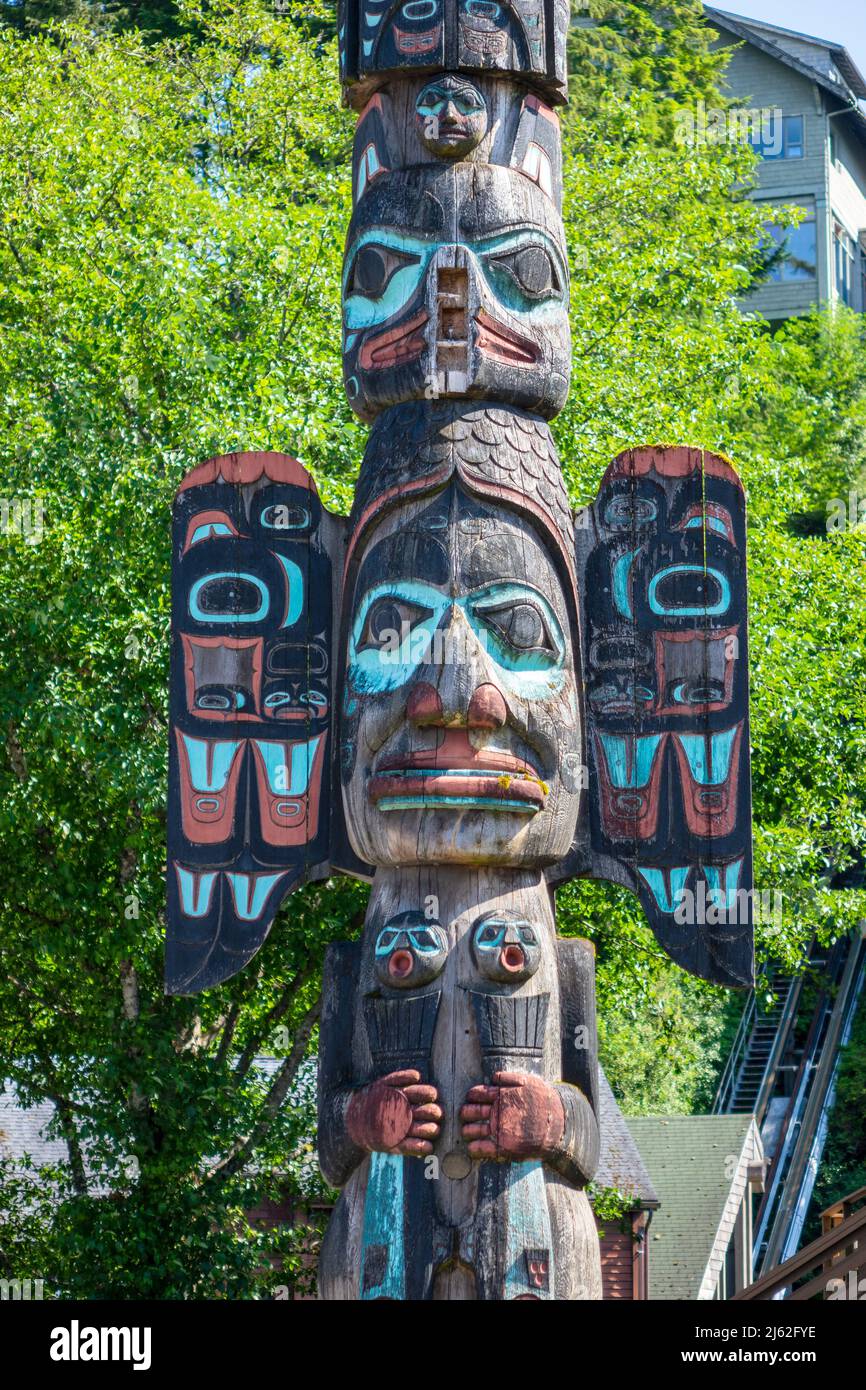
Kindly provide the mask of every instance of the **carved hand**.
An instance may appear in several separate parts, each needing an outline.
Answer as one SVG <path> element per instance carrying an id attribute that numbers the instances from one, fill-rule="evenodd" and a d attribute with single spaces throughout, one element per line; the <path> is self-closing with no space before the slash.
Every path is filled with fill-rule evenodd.
<path id="1" fill-rule="evenodd" d="M 473 1158 L 513 1161 L 542 1158 L 556 1146 L 564 1131 L 566 1116 L 557 1090 L 538 1076 L 519 1072 L 499 1072 L 494 1075 L 492 1085 L 478 1085 L 470 1089 L 460 1112 L 463 1138 L 468 1141 L 468 1152 Z"/>
<path id="2" fill-rule="evenodd" d="M 439 1135 L 442 1110 L 437 1103 L 438 1095 L 435 1087 L 421 1083 L 420 1073 L 414 1070 L 395 1071 L 353 1093 L 346 1112 L 346 1123 L 349 1134 L 356 1144 L 368 1150 L 422 1157 L 432 1152 L 434 1139 Z"/>

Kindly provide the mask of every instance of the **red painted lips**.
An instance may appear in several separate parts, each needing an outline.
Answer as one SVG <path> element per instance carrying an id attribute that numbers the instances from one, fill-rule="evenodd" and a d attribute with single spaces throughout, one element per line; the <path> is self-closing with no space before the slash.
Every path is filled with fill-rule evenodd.
<path id="1" fill-rule="evenodd" d="M 498 800 L 507 803 L 520 802 L 533 811 L 542 808 L 545 802 L 547 789 L 530 763 L 498 749 L 476 749 L 471 743 L 465 730 L 446 730 L 441 744 L 435 748 L 416 751 L 382 759 L 369 782 L 369 797 L 375 804 L 387 798 L 471 799 Z"/>

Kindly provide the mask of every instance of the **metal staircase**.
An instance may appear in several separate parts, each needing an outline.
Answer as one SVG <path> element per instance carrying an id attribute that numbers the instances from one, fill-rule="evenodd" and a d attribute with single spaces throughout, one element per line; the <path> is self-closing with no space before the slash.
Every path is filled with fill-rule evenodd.
<path id="1" fill-rule="evenodd" d="M 804 1042 L 796 1027 L 802 1000 L 803 975 L 792 978 L 777 971 L 765 972 L 748 998 L 714 1099 L 713 1113 L 754 1114 L 761 1131 L 769 1167 L 767 1186 L 757 1217 L 754 1240 L 754 1272 L 763 1277 L 796 1253 L 824 1146 L 829 1111 L 832 1106 L 840 1048 L 847 1041 L 866 971 L 866 943 L 857 932 L 839 939 L 828 953 L 813 944 L 808 957 L 809 973 L 818 974 L 822 985 L 816 1002 L 800 1024 L 809 1023 Z"/>
<path id="2" fill-rule="evenodd" d="M 756 1114 L 759 1126 L 763 1121 L 782 1058 L 789 1043 L 800 997 L 802 977 L 791 978 L 776 969 L 762 974 L 758 989 L 750 993 L 713 1104 L 712 1113 Z M 769 996 L 771 1003 L 763 1002 Z"/>

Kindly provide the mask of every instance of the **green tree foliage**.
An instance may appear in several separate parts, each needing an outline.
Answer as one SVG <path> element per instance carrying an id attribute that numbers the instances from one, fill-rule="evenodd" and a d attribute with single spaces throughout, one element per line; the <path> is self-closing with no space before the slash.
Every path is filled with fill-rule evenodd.
<path id="1" fill-rule="evenodd" d="M 0 1186 L 0 1257 L 9 1273 L 38 1269 L 54 1291 L 109 1297 L 259 1296 L 275 1288 L 262 1256 L 272 1240 L 244 1216 L 278 1179 L 296 1193 L 317 1190 L 311 1155 L 312 1102 L 304 1060 L 315 1047 L 320 963 L 325 944 L 358 930 L 366 894 L 346 879 L 305 889 L 286 904 L 263 951 L 240 977 L 192 1001 L 162 995 L 170 502 L 181 475 L 207 455 L 236 448 L 282 448 L 310 466 L 328 506 L 346 511 L 366 435 L 349 414 L 341 388 L 339 280 L 349 201 L 350 116 L 341 108 L 328 7 L 281 14 L 250 0 L 194 1 L 178 10 L 183 33 L 156 41 L 76 23 L 31 33 L 0 30 L 0 413 L 0 490 L 9 514 L 1 540 L 0 716 L 6 749 L 0 760 L 0 1072 L 14 1078 L 24 1100 L 52 1099 L 72 1158 L 40 1185 L 44 1201 L 21 1203 L 26 1174 Z M 760 264 L 758 214 L 741 192 L 751 156 L 735 147 L 675 148 L 642 111 L 603 93 L 592 110 L 580 102 L 565 121 L 566 221 L 573 262 L 574 386 L 556 430 L 574 503 L 587 502 L 612 454 L 635 442 L 686 441 L 732 453 L 745 476 L 751 502 L 752 640 L 758 884 L 786 892 L 783 923 L 762 928 L 761 951 L 793 963 L 814 929 L 830 937 L 862 912 L 862 895 L 827 886 L 864 840 L 863 532 L 800 536 L 787 523 L 863 469 L 857 418 L 862 389 L 854 327 L 845 315 L 773 336 L 734 305 Z M 562 928 L 596 940 L 605 1065 L 626 1107 L 685 1109 L 704 1104 L 730 1003 L 724 993 L 682 976 L 659 952 L 632 897 L 618 889 L 580 882 L 559 893 Z M 282 1237 L 283 1283 L 301 1276 L 300 1233 Z M 266 1074 L 251 1064 L 260 1052 L 276 1059 Z"/>
<path id="2" fill-rule="evenodd" d="M 600 105 L 612 100 L 640 111 L 647 131 L 657 138 L 671 138 L 676 110 L 693 107 L 699 98 L 711 106 L 723 106 L 718 84 L 726 56 L 712 47 L 716 36 L 704 23 L 701 0 L 670 0 L 662 4 L 633 2 L 629 0 L 579 0 L 573 5 L 574 19 L 568 42 L 571 102 L 579 111 L 592 115 Z"/>

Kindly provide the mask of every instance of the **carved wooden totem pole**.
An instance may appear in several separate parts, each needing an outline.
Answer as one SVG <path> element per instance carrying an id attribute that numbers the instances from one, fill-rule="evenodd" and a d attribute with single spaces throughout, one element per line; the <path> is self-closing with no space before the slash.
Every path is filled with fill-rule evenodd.
<path id="1" fill-rule="evenodd" d="M 176 499 L 167 987 L 190 993 L 235 973 L 261 945 L 281 899 L 299 883 L 343 871 L 373 882 L 362 940 L 331 947 L 326 963 L 320 1045 L 319 1152 L 324 1175 L 342 1191 L 321 1253 L 320 1294 L 327 1299 L 593 1299 L 601 1297 L 598 1240 L 586 1192 L 599 1151 L 593 947 L 556 937 L 552 888 L 573 876 L 608 878 L 637 892 L 659 941 L 681 966 L 723 984 L 752 983 L 750 813 L 744 499 L 727 461 L 689 448 L 633 449 L 610 465 L 593 506 L 572 515 L 548 423 L 565 402 L 569 383 L 568 270 L 560 208 L 559 104 L 564 101 L 568 5 L 557 0 L 344 0 L 339 26 L 345 96 L 359 112 L 353 164 L 355 205 L 346 245 L 343 293 L 345 387 L 353 409 L 372 426 L 349 521 L 325 513 L 304 467 L 283 454 L 234 454 L 211 460 L 186 478 Z"/>

